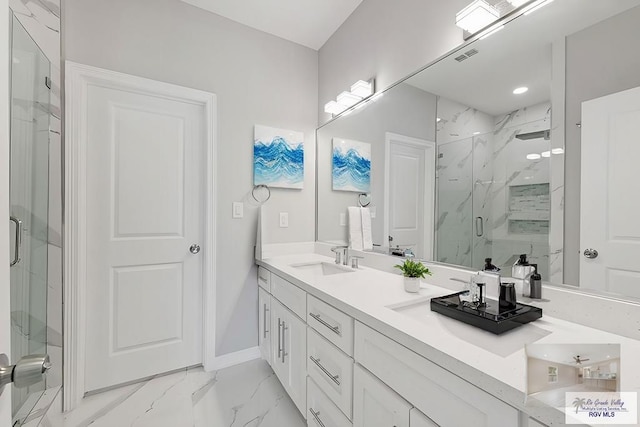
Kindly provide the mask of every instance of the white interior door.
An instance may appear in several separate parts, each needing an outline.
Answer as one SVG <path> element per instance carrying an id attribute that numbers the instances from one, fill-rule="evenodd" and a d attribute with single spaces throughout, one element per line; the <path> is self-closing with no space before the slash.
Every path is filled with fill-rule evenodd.
<path id="1" fill-rule="evenodd" d="M 388 179 L 388 188 L 385 192 L 386 228 L 385 235 L 391 236 L 393 240 L 389 242 L 390 246 L 398 245 L 402 248 L 411 248 L 419 259 L 432 259 L 434 230 L 435 143 L 423 140 L 390 133 L 386 133 L 386 175 Z"/>
<path id="2" fill-rule="evenodd" d="M 202 253 L 189 247 L 203 244 L 204 183 L 202 178 L 205 148 L 205 115 L 203 105 L 150 92 L 121 88 L 115 83 L 107 86 L 96 85 L 89 88 L 87 103 L 87 175 L 86 190 L 87 231 L 85 392 L 100 389 L 188 366 L 202 363 Z"/>
<path id="3" fill-rule="evenodd" d="M 581 212 L 581 239 L 580 288 L 596 289 L 640 298 L 640 222 L 637 217 L 640 210 L 640 180 L 638 176 L 638 160 L 640 156 L 640 145 L 638 139 L 640 132 L 640 88 L 636 88 L 585 102 L 582 106 L 582 129 Z M 597 250 L 598 254 L 596 258 L 588 258 L 584 252 L 589 249 Z"/>

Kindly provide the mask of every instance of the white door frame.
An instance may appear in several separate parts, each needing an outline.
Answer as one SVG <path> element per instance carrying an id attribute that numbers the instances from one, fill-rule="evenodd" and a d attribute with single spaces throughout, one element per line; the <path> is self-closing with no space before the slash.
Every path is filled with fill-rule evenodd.
<path id="1" fill-rule="evenodd" d="M 432 141 L 407 136 L 390 132 L 385 132 L 385 153 L 384 176 L 388 178 L 390 171 L 390 146 L 392 140 L 397 141 L 407 146 L 433 150 L 433 174 L 429 175 L 425 169 L 425 185 L 429 181 L 428 177 L 431 176 L 431 181 L 434 185 L 431 199 L 424 198 L 424 207 L 431 203 L 432 211 L 431 219 L 424 221 L 424 225 L 423 239 L 425 242 L 425 252 L 427 247 L 427 237 L 431 235 L 432 239 L 430 252 L 433 259 L 435 246 L 435 230 L 434 226 L 435 222 L 435 171 L 436 143 Z M 384 205 L 383 242 L 390 246 L 389 242 L 384 239 L 388 239 L 389 233 L 390 194 L 389 179 L 384 179 L 384 198 L 383 196 Z M 425 163 L 429 160 L 425 158 Z"/>
<path id="2" fill-rule="evenodd" d="M 64 260 L 64 372 L 63 383 L 64 411 L 75 408 L 84 396 L 86 326 L 85 322 L 86 308 L 86 247 L 87 225 L 86 221 L 87 123 L 88 91 L 91 86 L 131 91 L 140 94 L 151 93 L 156 96 L 203 105 L 206 114 L 205 219 L 204 223 L 203 310 L 203 363 L 205 370 L 215 370 L 216 294 L 215 267 L 215 205 L 216 117 L 216 95 L 207 92 L 66 61 L 65 68 L 65 138 L 64 161 Z"/>

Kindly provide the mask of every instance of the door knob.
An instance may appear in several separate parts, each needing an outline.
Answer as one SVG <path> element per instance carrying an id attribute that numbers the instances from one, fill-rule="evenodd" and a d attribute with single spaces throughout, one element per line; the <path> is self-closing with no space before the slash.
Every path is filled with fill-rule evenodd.
<path id="1" fill-rule="evenodd" d="M 586 248 L 583 254 L 586 258 L 593 259 L 598 257 L 598 255 L 599 255 L 597 250 L 590 248 L 587 249 Z"/>
<path id="2" fill-rule="evenodd" d="M 51 367 L 50 359 L 48 355 L 29 355 L 22 358 L 14 365 L 9 365 L 9 360 L 6 354 L 0 354 L 0 395 L 5 386 L 13 382 L 17 388 L 21 388 L 36 384 L 42 380 L 43 376 Z"/>
<path id="3" fill-rule="evenodd" d="M 197 244 L 192 244 L 189 249 L 189 251 L 193 254 L 197 254 L 199 253 L 201 249 L 199 245 Z"/>

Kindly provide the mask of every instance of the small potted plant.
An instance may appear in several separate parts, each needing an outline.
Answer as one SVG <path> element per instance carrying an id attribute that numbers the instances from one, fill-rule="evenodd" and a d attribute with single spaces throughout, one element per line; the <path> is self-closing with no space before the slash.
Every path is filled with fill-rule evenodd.
<path id="1" fill-rule="evenodd" d="M 424 279 L 426 275 L 432 275 L 429 269 L 419 261 L 414 261 L 411 259 L 406 259 L 403 264 L 393 266 L 401 270 L 404 277 L 404 285 L 405 291 L 414 293 L 419 291 L 420 285 L 420 279 Z"/>

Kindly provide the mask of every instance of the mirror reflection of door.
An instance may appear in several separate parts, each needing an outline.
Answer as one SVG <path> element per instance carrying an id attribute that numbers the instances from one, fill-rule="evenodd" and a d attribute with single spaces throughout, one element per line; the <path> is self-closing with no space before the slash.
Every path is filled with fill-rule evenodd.
<path id="1" fill-rule="evenodd" d="M 432 259 L 433 243 L 433 225 L 435 182 L 435 143 L 424 140 L 386 132 L 386 146 L 385 165 L 388 187 L 385 192 L 385 201 L 384 206 L 388 208 L 387 220 L 384 234 L 394 238 L 388 243 L 392 247 L 399 247 L 403 249 L 411 249 L 415 256 L 421 259 Z"/>
<path id="2" fill-rule="evenodd" d="M 49 110 L 50 92 L 49 84 L 50 64 L 48 60 L 15 17 L 12 26 L 10 178 L 11 252 L 13 266 L 10 270 L 11 316 L 11 361 L 15 363 L 26 354 L 47 354 L 47 289 L 48 267 L 49 124 L 50 114 Z M 45 388 L 45 379 L 38 384 L 20 389 L 12 387 L 12 406 L 14 425 L 20 425 L 37 402 Z"/>

